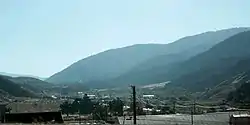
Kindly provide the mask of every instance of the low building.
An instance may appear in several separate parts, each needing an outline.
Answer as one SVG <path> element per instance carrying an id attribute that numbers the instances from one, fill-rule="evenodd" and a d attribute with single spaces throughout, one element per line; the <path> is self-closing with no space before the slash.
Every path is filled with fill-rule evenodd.
<path id="1" fill-rule="evenodd" d="M 155 95 L 143 95 L 143 98 L 151 99 L 155 97 Z"/>
<path id="2" fill-rule="evenodd" d="M 229 124 L 232 125 L 250 125 L 250 115 L 248 114 L 242 114 L 238 115 L 231 115 L 230 118 Z"/>
<path id="3" fill-rule="evenodd" d="M 61 112 L 33 112 L 31 113 L 9 113 L 5 114 L 5 122 L 3 123 L 63 123 L 63 121 L 62 117 Z"/>
<path id="4" fill-rule="evenodd" d="M 96 97 L 96 95 L 86 95 L 91 99 L 95 99 Z"/>
<path id="5" fill-rule="evenodd" d="M 0 123 L 3 123 L 4 122 L 4 118 L 6 109 L 6 105 L 8 104 L 0 104 Z"/>

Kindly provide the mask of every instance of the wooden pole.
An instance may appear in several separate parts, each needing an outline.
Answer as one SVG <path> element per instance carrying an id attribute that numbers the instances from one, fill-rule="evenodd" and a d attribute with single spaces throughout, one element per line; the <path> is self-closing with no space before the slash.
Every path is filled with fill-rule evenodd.
<path id="1" fill-rule="evenodd" d="M 134 125 L 136 125 L 136 95 L 135 86 L 132 86 L 133 96 L 133 121 Z"/>

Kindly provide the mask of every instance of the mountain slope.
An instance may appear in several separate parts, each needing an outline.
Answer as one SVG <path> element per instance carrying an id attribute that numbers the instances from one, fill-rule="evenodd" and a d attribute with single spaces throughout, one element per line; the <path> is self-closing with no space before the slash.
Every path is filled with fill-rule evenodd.
<path id="1" fill-rule="evenodd" d="M 49 89 L 54 86 L 53 85 L 53 84 L 43 81 L 42 80 L 30 77 L 8 77 L 6 76 L 4 77 L 11 81 L 19 85 L 32 91 L 36 93 L 40 93 L 45 90 Z"/>
<path id="2" fill-rule="evenodd" d="M 160 75 L 163 80 L 171 80 L 171 83 L 166 85 L 164 91 L 168 91 L 168 88 L 182 88 L 186 91 L 192 92 L 194 95 L 200 99 L 225 99 L 230 92 L 236 90 L 240 86 L 250 81 L 250 48 L 249 50 L 250 43 L 250 31 L 246 31 L 233 36 L 218 44 L 209 50 L 194 57 L 182 63 L 176 65 L 170 68 L 169 67 L 169 72 L 163 72 L 162 74 L 158 74 L 155 78 Z"/>
<path id="3" fill-rule="evenodd" d="M 139 72 L 135 70 L 142 69 L 148 69 L 161 66 L 165 66 L 168 64 L 179 62 L 186 60 L 200 53 L 204 52 L 208 50 L 215 45 L 228 38 L 241 32 L 249 30 L 249 28 L 234 28 L 230 29 L 221 30 L 213 32 L 208 32 L 192 36 L 186 37 L 183 38 L 179 40 L 168 45 L 168 50 L 172 53 L 168 53 L 154 57 L 134 67 L 131 72 Z"/>
<path id="4" fill-rule="evenodd" d="M 146 44 L 144 45 L 135 45 L 127 47 L 116 49 L 106 51 L 93 56 L 88 57 L 73 64 L 67 68 L 60 72 L 52 76 L 48 79 L 47 80 L 48 82 L 61 83 L 65 83 L 80 82 L 82 83 L 94 80 L 101 80 L 109 78 L 117 77 L 118 75 L 123 73 L 125 72 L 135 65 L 144 61 L 159 54 L 162 54 L 166 52 L 165 47 L 165 45 L 157 44 Z"/>
<path id="5" fill-rule="evenodd" d="M 157 74 L 161 73 L 154 70 L 161 66 L 165 66 L 169 67 L 174 63 L 185 61 L 191 57 L 196 55 L 207 50 L 216 44 L 231 36 L 243 31 L 248 30 L 248 28 L 234 28 L 232 29 L 223 30 L 215 32 L 208 32 L 196 35 L 183 38 L 175 42 L 168 44 L 153 44 L 137 45 L 106 51 L 102 53 L 89 57 L 79 61 L 62 71 L 50 77 L 47 81 L 57 83 L 71 83 L 75 82 L 86 83 L 99 86 L 101 83 L 117 82 L 121 84 L 137 83 L 150 83 L 151 78 L 152 74 Z M 143 75 L 147 71 L 154 71 L 147 74 L 148 75 Z M 149 78 L 142 82 L 139 80 L 143 80 L 145 76 Z M 105 82 L 109 79 L 115 79 L 107 82 Z M 141 74 L 141 77 L 136 77 Z M 161 79 L 156 81 L 162 81 Z"/>
<path id="6" fill-rule="evenodd" d="M 35 94 L 28 90 L 15 83 L 14 83 L 11 81 L 7 79 L 5 78 L 7 77 L 1 76 L 0 77 L 0 90 L 4 92 L 5 93 L 7 93 L 12 96 L 19 97 L 35 97 Z"/>
<path id="7" fill-rule="evenodd" d="M 250 78 L 250 66 L 249 68 L 250 62 L 250 58 L 247 59 L 239 61 L 236 65 L 223 72 L 223 74 L 221 74 L 217 77 L 222 79 L 213 80 L 212 82 L 217 83 L 217 84 L 211 87 L 210 87 L 203 92 L 200 97 L 206 99 L 214 99 L 223 98 L 225 99 L 228 95 L 231 92 L 239 88 L 241 85 L 246 83 L 249 82 Z M 209 82 L 204 83 L 209 85 Z M 215 76 L 216 75 L 212 76 L 215 77 Z M 210 84 L 211 86 L 211 81 Z"/>
<path id="8" fill-rule="evenodd" d="M 249 92 L 250 86 L 250 81 L 248 81 L 246 82 L 239 87 L 239 88 L 234 91 L 231 92 L 228 96 L 227 100 L 233 103 L 237 103 L 235 104 L 239 103 L 248 104 L 249 106 L 250 100 L 250 90 Z"/>
<path id="9" fill-rule="evenodd" d="M 193 62 L 195 67 L 196 63 L 201 63 L 199 62 L 195 62 L 196 58 L 191 61 L 185 61 L 192 57 L 198 54 L 210 49 L 215 43 L 219 43 L 227 38 L 226 33 L 229 37 L 238 33 L 240 32 L 238 31 L 244 31 L 246 30 L 238 29 L 228 29 L 230 30 L 225 30 L 214 32 L 205 33 L 200 36 L 194 37 L 195 38 L 191 37 L 189 41 L 186 37 L 185 39 L 192 43 L 192 39 L 194 43 L 199 43 L 199 44 L 195 46 L 193 45 L 190 50 L 184 48 L 183 51 L 178 52 L 180 53 L 172 54 L 168 54 L 155 57 L 152 59 L 148 60 L 142 64 L 139 65 L 133 69 L 115 79 L 108 81 L 108 85 L 109 84 L 115 83 L 120 85 L 137 84 L 151 84 L 156 83 L 165 82 L 178 77 L 186 73 L 190 73 L 189 70 L 194 70 L 195 68 L 194 66 L 193 69 L 188 69 L 188 68 L 193 66 Z M 183 69 L 182 66 L 187 64 L 182 64 L 181 62 L 189 63 L 190 62 L 189 66 L 187 66 L 187 69 Z M 202 59 L 200 60 L 205 60 L 211 58 L 206 56 L 205 59 L 200 58 Z M 204 44 L 198 42 L 204 40 L 205 42 Z M 178 46 L 181 46 L 178 42 L 172 44 L 176 44 L 178 43 Z M 187 41 L 186 42 L 183 43 L 187 43 Z M 188 46 L 187 44 L 185 45 Z"/>
<path id="10" fill-rule="evenodd" d="M 231 77 L 228 76 L 236 75 L 239 73 L 244 72 L 247 68 L 247 66 L 243 67 L 242 66 L 240 71 L 239 69 L 234 67 L 243 60 L 246 60 L 250 58 L 250 49 L 248 48 L 250 45 L 250 31 L 240 33 L 218 44 L 212 48 L 208 51 L 201 54 L 187 61 L 183 64 L 172 69 L 173 73 L 167 76 L 175 75 L 175 79 L 172 80 L 173 83 L 179 86 L 185 87 L 185 88 L 196 91 L 200 91 L 213 86 Z"/>

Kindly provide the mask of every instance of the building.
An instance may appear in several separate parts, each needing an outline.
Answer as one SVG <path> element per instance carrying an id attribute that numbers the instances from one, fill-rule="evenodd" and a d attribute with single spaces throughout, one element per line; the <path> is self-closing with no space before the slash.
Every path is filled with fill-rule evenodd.
<path id="1" fill-rule="evenodd" d="M 231 115 L 230 117 L 229 124 L 232 125 L 250 125 L 250 115 L 248 114 L 242 114 L 238 115 Z"/>
<path id="2" fill-rule="evenodd" d="M 86 95 L 91 99 L 95 99 L 97 97 L 94 95 Z"/>
<path id="3" fill-rule="evenodd" d="M 63 123 L 63 121 L 62 117 L 61 112 L 33 112 L 31 113 L 9 113 L 5 114 L 5 119 L 4 123 Z"/>
<path id="4" fill-rule="evenodd" d="M 155 95 L 143 95 L 143 98 L 147 99 L 151 99 L 155 97 Z"/>
<path id="5" fill-rule="evenodd" d="M 3 123 L 4 122 L 4 118 L 6 109 L 6 105 L 8 104 L 0 104 L 0 123 Z"/>

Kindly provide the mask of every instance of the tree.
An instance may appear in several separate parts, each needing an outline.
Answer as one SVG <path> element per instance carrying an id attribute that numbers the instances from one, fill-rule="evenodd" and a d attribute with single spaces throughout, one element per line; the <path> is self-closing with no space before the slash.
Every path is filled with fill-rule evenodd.
<path id="1" fill-rule="evenodd" d="M 72 105 L 67 101 L 64 102 L 64 103 L 60 105 L 60 108 L 62 113 L 67 115 L 68 116 L 71 111 L 72 113 Z"/>
<path id="2" fill-rule="evenodd" d="M 91 100 L 87 95 L 86 93 L 82 99 L 80 98 L 76 98 L 71 105 L 71 111 L 72 113 L 87 114 L 91 114 L 93 111 L 93 105 L 94 105 L 92 101 Z"/>
<path id="3" fill-rule="evenodd" d="M 102 120 L 107 121 L 108 114 L 107 111 L 107 106 L 103 105 L 101 105 L 101 104 L 97 102 L 98 103 L 94 104 L 93 118 L 96 120 Z"/>
<path id="4" fill-rule="evenodd" d="M 154 109 L 152 111 L 152 115 L 159 115 L 160 113 L 156 111 L 158 110 Z"/>
<path id="5" fill-rule="evenodd" d="M 147 102 L 145 106 L 145 108 L 153 109 L 152 108 L 154 107 L 149 103 Z"/>
<path id="6" fill-rule="evenodd" d="M 216 112 L 216 109 L 212 107 L 213 108 L 209 108 L 208 113 L 212 113 Z"/>
<path id="7" fill-rule="evenodd" d="M 81 101 L 80 99 L 80 106 L 79 110 L 81 114 L 91 114 L 92 113 L 94 104 L 93 103 L 89 97 L 88 97 L 86 93 Z"/>
<path id="8" fill-rule="evenodd" d="M 12 109 L 11 107 L 5 107 L 5 112 L 10 113 Z"/>
<path id="9" fill-rule="evenodd" d="M 123 110 L 124 102 L 118 98 L 116 99 L 115 99 L 110 102 L 109 103 L 109 107 L 111 112 L 115 115 L 122 116 L 123 114 Z"/>
<path id="10" fill-rule="evenodd" d="M 170 109 L 170 107 L 165 105 L 166 106 L 161 107 L 161 113 L 164 114 L 170 114 L 171 107 Z"/>
<path id="11" fill-rule="evenodd" d="M 81 98 L 77 98 L 73 101 L 72 106 L 72 112 L 77 113 L 79 113 L 80 109 L 81 108 L 80 103 L 82 99 Z"/>
<path id="12" fill-rule="evenodd" d="M 176 105 L 177 99 L 175 97 L 171 97 L 170 102 L 174 103 L 173 104 L 173 107 L 170 111 L 169 113 L 171 114 L 175 114 L 176 112 Z"/>
<path id="13" fill-rule="evenodd" d="M 180 98 L 179 96 L 179 100 L 184 101 L 190 101 L 190 99 L 189 98 L 185 96 L 181 96 Z"/>
<path id="14" fill-rule="evenodd" d="M 144 115 L 147 113 L 143 111 L 143 105 L 141 103 L 137 102 L 136 103 L 136 114 L 139 115 Z M 133 102 L 132 104 L 131 102 L 130 107 L 128 110 L 128 111 L 133 112 Z"/>

